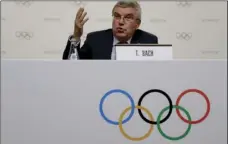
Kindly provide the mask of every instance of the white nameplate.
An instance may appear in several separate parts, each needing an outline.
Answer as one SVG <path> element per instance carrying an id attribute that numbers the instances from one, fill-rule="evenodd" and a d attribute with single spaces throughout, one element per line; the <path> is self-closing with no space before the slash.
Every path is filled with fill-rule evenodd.
<path id="1" fill-rule="evenodd" d="M 116 60 L 173 60 L 173 52 L 172 45 L 142 45 L 138 44 L 136 45 L 116 45 Z"/>

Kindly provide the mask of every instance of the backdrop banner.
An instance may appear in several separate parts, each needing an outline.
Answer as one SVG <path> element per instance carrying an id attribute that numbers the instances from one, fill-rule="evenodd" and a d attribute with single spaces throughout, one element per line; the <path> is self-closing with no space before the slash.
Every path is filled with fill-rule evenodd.
<path id="1" fill-rule="evenodd" d="M 3 60 L 1 74 L 1 144 L 109 144 L 168 144 L 172 143 L 179 144 L 227 144 L 227 61 L 153 61 L 134 62 L 126 61 L 38 61 L 14 60 Z"/>
<path id="2" fill-rule="evenodd" d="M 112 27 L 112 10 L 117 1 L 105 0 L 96 1 L 92 0 L 77 0 L 61 1 L 57 0 L 53 1 L 41 0 L 3 0 L 1 4 L 1 56 L 5 59 L 55 59 L 60 60 L 67 43 L 68 38 L 73 32 L 76 13 L 80 7 L 84 7 L 89 19 L 84 26 L 84 32 L 81 38 L 83 44 L 88 33 L 95 31 L 107 29 Z M 174 49 L 173 53 L 175 59 L 227 59 L 227 1 L 208 1 L 176 0 L 174 1 L 146 0 L 144 1 L 139 1 L 142 9 L 142 22 L 139 28 L 157 36 L 159 44 L 172 44 Z"/>

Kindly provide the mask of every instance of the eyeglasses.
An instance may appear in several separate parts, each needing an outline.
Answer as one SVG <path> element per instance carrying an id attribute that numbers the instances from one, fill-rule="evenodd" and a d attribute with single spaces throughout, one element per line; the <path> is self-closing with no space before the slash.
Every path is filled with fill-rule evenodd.
<path id="1" fill-rule="evenodd" d="M 113 16 L 114 19 L 120 21 L 123 16 L 124 23 L 125 22 L 129 23 L 134 21 L 135 19 L 132 15 L 122 16 L 116 13 L 114 13 Z"/>

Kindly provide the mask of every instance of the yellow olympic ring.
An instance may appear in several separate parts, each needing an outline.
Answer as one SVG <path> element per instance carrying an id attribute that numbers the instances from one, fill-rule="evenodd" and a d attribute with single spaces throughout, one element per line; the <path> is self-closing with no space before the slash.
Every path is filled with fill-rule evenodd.
<path id="1" fill-rule="evenodd" d="M 123 135 L 124 137 L 130 140 L 135 141 L 140 141 L 146 139 L 148 137 L 149 137 L 153 130 L 153 125 L 150 125 L 150 129 L 149 130 L 144 136 L 140 137 L 132 137 L 127 134 L 124 130 L 122 125 L 122 121 L 124 116 L 131 108 L 131 106 L 127 108 L 121 113 L 119 120 L 119 127 L 120 131 Z M 152 115 L 149 110 L 141 106 L 135 106 L 135 108 L 140 109 L 146 112 L 148 115 L 151 121 L 154 121 L 154 119 Z"/>

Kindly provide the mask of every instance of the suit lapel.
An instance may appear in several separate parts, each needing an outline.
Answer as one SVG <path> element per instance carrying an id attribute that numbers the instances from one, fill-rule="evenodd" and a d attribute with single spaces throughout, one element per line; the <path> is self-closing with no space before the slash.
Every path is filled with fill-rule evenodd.
<path id="1" fill-rule="evenodd" d="M 135 44 L 139 43 L 139 39 L 140 35 L 138 30 L 136 30 L 131 40 L 131 44 Z"/>
<path id="2" fill-rule="evenodd" d="M 101 53 L 101 57 L 102 55 L 103 59 L 111 59 L 111 55 L 113 47 L 113 36 L 112 29 L 108 29 L 107 32 L 106 30 L 103 38 L 103 42 L 101 43 L 100 44 L 101 51 L 100 51 Z M 135 33 L 132 38 L 131 41 L 132 44 L 136 44 L 140 42 L 139 41 L 140 34 L 138 30 L 136 30 Z"/>

